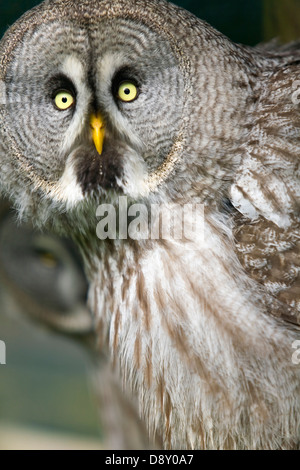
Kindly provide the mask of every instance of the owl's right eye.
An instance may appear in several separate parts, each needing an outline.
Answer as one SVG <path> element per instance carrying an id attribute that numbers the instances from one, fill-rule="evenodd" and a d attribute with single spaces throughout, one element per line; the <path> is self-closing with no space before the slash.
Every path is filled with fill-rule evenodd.
<path id="1" fill-rule="evenodd" d="M 56 106 L 59 110 L 66 110 L 70 108 L 74 103 L 75 100 L 73 96 L 70 92 L 64 90 L 60 90 L 62 91 L 57 92 L 54 98 L 54 102 Z"/>

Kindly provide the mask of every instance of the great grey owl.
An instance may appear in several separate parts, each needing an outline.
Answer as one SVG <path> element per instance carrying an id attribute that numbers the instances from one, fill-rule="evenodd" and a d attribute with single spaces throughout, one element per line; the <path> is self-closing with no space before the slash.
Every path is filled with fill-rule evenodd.
<path id="1" fill-rule="evenodd" d="M 1 70 L 0 188 L 13 202 L 20 216 L 72 237 L 81 249 L 89 281 L 89 304 L 95 316 L 99 349 L 110 358 L 112 367 L 126 391 L 132 395 L 151 436 L 161 439 L 165 448 L 234 449 L 288 449 L 300 447 L 299 282 L 300 256 L 299 252 L 300 52 L 299 43 L 279 48 L 272 46 L 253 49 L 237 45 L 191 14 L 167 2 L 158 0 L 47 0 L 24 16 L 8 30 L 0 44 Z M 169 217 L 171 230 L 164 237 L 161 228 L 149 237 L 153 206 L 158 209 L 160 223 Z M 140 222 L 148 236 L 128 236 L 135 214 Z M 174 236 L 181 207 L 181 220 L 194 236 Z M 112 228 L 100 240 L 99 217 L 105 215 Z M 117 222 L 107 217 L 116 214 Z M 128 234 L 124 237 L 124 219 Z"/>

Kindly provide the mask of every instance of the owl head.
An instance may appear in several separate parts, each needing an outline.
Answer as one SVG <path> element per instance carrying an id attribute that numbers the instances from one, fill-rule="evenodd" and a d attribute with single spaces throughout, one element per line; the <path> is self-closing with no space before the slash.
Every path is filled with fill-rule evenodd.
<path id="1" fill-rule="evenodd" d="M 192 194 L 204 199 L 225 191 L 238 159 L 238 149 L 246 131 L 245 117 L 250 109 L 252 88 L 250 69 L 254 73 L 257 66 L 247 49 L 235 45 L 208 25 L 191 14 L 165 1 L 157 0 L 47 0 L 26 14 L 10 28 L 0 43 L 1 68 L 0 143 L 1 166 L 0 187 L 21 209 L 40 216 L 52 207 L 63 211 L 82 206 L 95 197 L 111 200 L 120 193 L 134 198 L 163 197 L 171 198 Z"/>

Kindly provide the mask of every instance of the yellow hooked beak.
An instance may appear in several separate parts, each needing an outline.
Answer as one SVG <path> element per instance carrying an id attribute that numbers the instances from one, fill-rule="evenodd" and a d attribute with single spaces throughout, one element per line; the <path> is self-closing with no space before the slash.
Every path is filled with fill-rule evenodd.
<path id="1" fill-rule="evenodd" d="M 103 120 L 100 114 L 98 113 L 96 114 L 92 114 L 90 120 L 90 126 L 92 130 L 92 137 L 97 151 L 101 156 L 102 152 L 105 133 L 105 129 Z"/>

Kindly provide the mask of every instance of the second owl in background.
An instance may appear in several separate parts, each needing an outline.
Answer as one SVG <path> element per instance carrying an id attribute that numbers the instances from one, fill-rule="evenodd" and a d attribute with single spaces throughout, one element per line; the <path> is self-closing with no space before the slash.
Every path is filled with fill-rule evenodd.
<path id="1" fill-rule="evenodd" d="M 131 395 L 151 437 L 171 449 L 296 449 L 300 447 L 300 367 L 292 361 L 294 346 L 300 338 L 299 270 L 300 208 L 300 114 L 299 97 L 300 47 L 297 43 L 281 48 L 275 46 L 252 48 L 235 44 L 201 20 L 168 2 L 157 0 L 54 0 L 45 2 L 22 17 L 6 34 L 0 44 L 0 75 L 3 93 L 0 115 L 0 191 L 9 197 L 23 218 L 29 217 L 33 223 L 72 237 L 81 250 L 89 280 L 89 305 L 94 314 L 99 349 L 109 356 L 111 365 L 127 393 Z M 197 221 L 194 237 L 176 238 L 171 235 L 142 240 L 120 236 L 115 239 L 99 240 L 96 233 L 98 205 L 109 204 L 119 216 L 121 196 L 127 196 L 129 204 L 158 205 L 163 215 L 173 208 L 194 205 L 196 212 L 188 212 L 185 224 L 190 227 Z M 133 213 L 125 212 L 125 220 L 130 225 Z"/>

